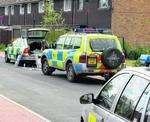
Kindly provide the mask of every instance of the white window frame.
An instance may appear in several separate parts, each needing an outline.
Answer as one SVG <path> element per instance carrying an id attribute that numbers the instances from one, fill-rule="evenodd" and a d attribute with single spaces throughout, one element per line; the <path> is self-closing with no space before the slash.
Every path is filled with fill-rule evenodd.
<path id="1" fill-rule="evenodd" d="M 27 5 L 27 14 L 31 14 L 32 10 L 32 5 L 33 4 L 29 3 Z"/>
<path id="2" fill-rule="evenodd" d="M 72 0 L 64 0 L 64 11 L 71 11 L 72 7 Z"/>
<path id="3" fill-rule="evenodd" d="M 39 1 L 38 5 L 38 9 L 39 13 L 44 13 L 44 5 L 45 7 L 44 1 Z"/>
<path id="4" fill-rule="evenodd" d="M 9 13 L 9 6 L 5 6 L 5 15 L 8 15 Z"/>
<path id="5" fill-rule="evenodd" d="M 20 6 L 20 14 L 23 15 L 24 15 L 25 8 L 24 7 L 21 3 Z"/>
<path id="6" fill-rule="evenodd" d="M 110 0 L 99 0 L 99 9 L 109 9 L 110 8 L 109 1 Z"/>
<path id="7" fill-rule="evenodd" d="M 14 15 L 14 5 L 12 5 L 10 6 L 11 10 L 11 15 Z"/>
<path id="8" fill-rule="evenodd" d="M 84 6 L 84 0 L 78 0 L 78 5 L 79 3 L 78 8 L 78 10 L 83 10 Z"/>

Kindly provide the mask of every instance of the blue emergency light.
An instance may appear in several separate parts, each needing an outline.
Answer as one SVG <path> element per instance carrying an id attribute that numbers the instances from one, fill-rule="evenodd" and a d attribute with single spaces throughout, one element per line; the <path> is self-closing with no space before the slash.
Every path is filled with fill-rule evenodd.
<path id="1" fill-rule="evenodd" d="M 93 27 L 85 28 L 78 28 L 78 27 L 74 29 L 74 32 L 81 33 L 107 33 L 108 34 L 109 33 L 110 34 L 110 32 L 107 32 L 109 31 L 107 29 L 97 28 L 91 28 Z M 112 34 L 113 33 L 111 33 L 111 34 Z"/>

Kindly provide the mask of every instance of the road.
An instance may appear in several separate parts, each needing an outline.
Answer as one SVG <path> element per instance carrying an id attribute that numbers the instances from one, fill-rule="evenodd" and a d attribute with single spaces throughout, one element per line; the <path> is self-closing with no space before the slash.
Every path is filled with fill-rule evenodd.
<path id="1" fill-rule="evenodd" d="M 101 85 L 98 80 L 82 78 L 81 80 L 76 83 L 72 83 L 66 80 L 65 73 L 63 72 L 57 71 L 52 75 L 54 76 L 44 76 L 41 72 L 40 70 L 28 68 L 20 68 L 16 67 L 12 64 L 8 64 L 0 63 L 0 94 L 1 94 L 14 101 L 26 107 L 39 114 L 52 121 L 53 122 L 79 122 L 82 109 L 83 105 L 80 104 L 79 101 L 80 96 L 87 93 L 93 93 L 98 94 L 98 93 L 100 89 Z"/>

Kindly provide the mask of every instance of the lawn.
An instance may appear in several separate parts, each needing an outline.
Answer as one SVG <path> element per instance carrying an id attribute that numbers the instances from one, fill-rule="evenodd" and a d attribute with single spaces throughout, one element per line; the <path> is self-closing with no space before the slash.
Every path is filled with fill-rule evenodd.
<path id="1" fill-rule="evenodd" d="M 140 66 L 140 64 L 138 60 L 132 60 L 126 59 L 126 64 L 127 66 L 136 67 Z"/>

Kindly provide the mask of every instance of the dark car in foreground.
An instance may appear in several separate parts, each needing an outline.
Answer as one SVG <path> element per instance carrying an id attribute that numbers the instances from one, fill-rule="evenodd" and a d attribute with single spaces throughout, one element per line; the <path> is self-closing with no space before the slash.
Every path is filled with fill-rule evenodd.
<path id="1" fill-rule="evenodd" d="M 114 76 L 102 87 L 100 92 L 96 98 L 94 96 L 92 93 L 81 96 L 80 101 L 81 104 L 89 104 L 84 107 L 81 118 L 81 122 L 150 122 L 150 68 L 148 67 L 143 67 L 139 68 L 133 68 L 125 69 L 119 72 Z"/>

